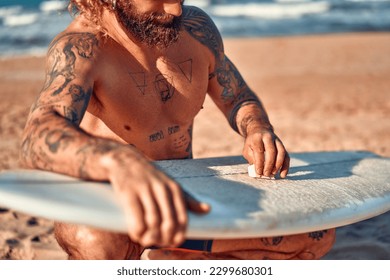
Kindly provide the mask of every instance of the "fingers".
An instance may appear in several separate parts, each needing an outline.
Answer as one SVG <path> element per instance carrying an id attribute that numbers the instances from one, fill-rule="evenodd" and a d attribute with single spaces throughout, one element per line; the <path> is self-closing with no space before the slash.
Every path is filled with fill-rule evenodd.
<path id="1" fill-rule="evenodd" d="M 290 158 L 288 154 L 286 154 L 282 167 L 280 173 L 281 178 L 286 178 L 287 175 L 289 171 L 290 163 Z"/>
<path id="2" fill-rule="evenodd" d="M 177 218 L 178 226 L 178 230 L 173 238 L 173 243 L 175 246 L 180 244 L 184 242 L 185 238 L 185 232 L 187 227 L 188 219 L 186 205 L 184 196 L 180 186 L 179 185 L 175 183 L 172 187 L 173 200 L 173 204 L 175 208 Z"/>
<path id="3" fill-rule="evenodd" d="M 186 229 L 188 220 L 187 212 L 187 208 L 191 211 L 200 214 L 204 214 L 210 211 L 210 205 L 199 201 L 186 192 L 182 191 L 181 187 L 176 182 L 170 181 L 163 184 L 160 182 L 155 182 L 150 191 L 143 191 L 141 200 L 142 202 L 144 220 L 141 219 L 133 220 L 144 225 L 137 228 L 135 236 L 140 244 L 145 247 L 149 247 L 155 245 L 166 247 L 171 246 L 177 246 L 184 242 Z M 133 215 L 136 213 L 133 211 Z"/>
<path id="4" fill-rule="evenodd" d="M 143 221 L 140 222 L 144 224 L 144 231 L 141 235 L 137 235 L 137 239 L 140 244 L 145 247 L 148 247 L 153 245 L 157 242 L 162 239 L 162 235 L 160 227 L 162 220 L 161 212 L 158 206 L 156 199 L 155 199 L 153 190 L 149 187 L 145 187 L 139 198 L 142 203 L 141 208 L 142 206 L 144 214 L 143 217 Z M 132 229 L 131 225 L 129 229 Z"/>
<path id="5" fill-rule="evenodd" d="M 144 247 L 158 246 L 167 247 L 177 246 L 184 242 L 188 218 L 187 213 L 185 198 L 179 185 L 175 182 L 167 177 L 163 174 L 159 174 L 145 182 L 134 182 L 126 187 L 119 188 L 121 191 L 117 194 L 121 200 L 126 214 L 129 229 L 128 233 L 130 238 Z M 135 185 L 136 189 L 131 187 Z"/>
<path id="6" fill-rule="evenodd" d="M 276 175 L 279 170 L 281 170 L 285 163 L 287 164 L 287 171 L 288 173 L 289 161 L 289 156 L 284 146 L 280 140 L 278 139 L 276 139 L 275 144 L 277 150 L 277 154 L 274 168 L 272 172 L 273 175 Z M 286 177 L 287 173 L 285 171 L 285 175 L 284 177 L 280 176 L 283 178 Z"/>
<path id="7" fill-rule="evenodd" d="M 207 213 L 211 210 L 211 206 L 208 204 L 200 201 L 193 197 L 192 195 L 185 191 L 183 191 L 185 199 L 186 204 L 188 209 L 193 212 L 199 214 L 205 214 Z"/>
<path id="8" fill-rule="evenodd" d="M 263 175 L 265 159 L 265 153 L 264 155 L 265 149 L 263 143 L 263 141 L 260 136 L 257 140 L 253 140 L 249 138 L 247 138 L 247 140 L 244 146 L 243 153 L 244 158 L 248 161 L 249 164 L 253 164 L 255 165 L 256 173 L 259 175 Z"/>
<path id="9" fill-rule="evenodd" d="M 266 153 L 265 154 L 265 160 L 263 176 L 270 177 L 274 169 L 276 156 L 277 156 L 277 150 L 275 146 L 275 142 L 273 137 L 269 134 L 266 134 L 264 138 L 264 144 Z"/>
<path id="10" fill-rule="evenodd" d="M 263 175 L 264 170 L 265 154 L 264 155 L 265 149 L 262 141 L 260 141 L 255 144 L 252 149 L 254 160 L 255 167 L 256 171 L 259 175 Z"/>
<path id="11" fill-rule="evenodd" d="M 290 157 L 281 141 L 278 138 L 275 142 L 277 150 L 277 156 L 275 166 L 275 167 L 273 171 L 274 176 L 280 169 L 280 177 L 284 179 L 287 175 L 289 170 L 290 162 Z"/>
<path id="12" fill-rule="evenodd" d="M 144 213 L 142 204 L 136 195 L 131 195 L 122 198 L 122 202 L 124 207 L 125 215 L 127 219 L 127 224 L 129 229 L 129 237 L 136 242 L 140 241 L 146 229 L 146 226 L 144 222 Z"/>
<path id="13" fill-rule="evenodd" d="M 184 240 L 187 218 L 186 210 L 183 198 L 180 192 L 180 187 L 176 183 L 172 182 L 167 182 L 164 187 L 157 184 L 154 188 L 154 192 L 157 202 L 162 219 L 159 229 L 161 233 L 161 239 L 158 245 L 163 246 L 175 246 L 181 244 Z"/>
<path id="14" fill-rule="evenodd" d="M 289 170 L 289 165 L 290 159 L 288 154 L 285 148 L 282 143 L 277 136 L 271 133 L 256 133 L 256 134 L 248 136 L 246 140 L 243 152 L 244 157 L 246 158 L 249 164 L 255 163 L 256 171 L 258 175 L 262 175 L 268 177 L 275 176 L 280 170 L 280 177 L 285 178 Z"/>

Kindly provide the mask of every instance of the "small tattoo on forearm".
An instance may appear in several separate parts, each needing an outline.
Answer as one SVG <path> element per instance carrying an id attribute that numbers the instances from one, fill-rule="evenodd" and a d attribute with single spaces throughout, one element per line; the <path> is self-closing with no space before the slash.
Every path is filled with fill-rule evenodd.
<path id="1" fill-rule="evenodd" d="M 241 128 L 241 131 L 245 131 L 245 126 L 249 123 L 248 120 L 243 119 L 240 124 L 237 124 L 237 122 L 236 117 L 239 110 L 243 107 L 248 105 L 255 104 L 259 106 L 260 107 L 262 106 L 260 101 L 252 91 L 248 90 L 243 92 L 239 95 L 237 96 L 235 102 L 234 100 L 234 105 L 229 116 L 229 123 L 234 130 L 239 133 L 239 128 Z M 259 116 L 256 117 L 259 118 Z M 252 119 L 254 118 L 253 116 Z"/>

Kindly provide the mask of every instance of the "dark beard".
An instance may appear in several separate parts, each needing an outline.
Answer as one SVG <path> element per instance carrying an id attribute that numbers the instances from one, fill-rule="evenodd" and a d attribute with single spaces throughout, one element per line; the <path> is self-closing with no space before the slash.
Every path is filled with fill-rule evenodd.
<path id="1" fill-rule="evenodd" d="M 176 17 L 171 15 L 158 13 L 142 14 L 137 13 L 131 3 L 133 1 L 117 1 L 116 12 L 117 18 L 122 25 L 129 32 L 140 42 L 145 44 L 150 47 L 167 48 L 178 40 L 179 38 L 181 27 L 181 17 Z"/>

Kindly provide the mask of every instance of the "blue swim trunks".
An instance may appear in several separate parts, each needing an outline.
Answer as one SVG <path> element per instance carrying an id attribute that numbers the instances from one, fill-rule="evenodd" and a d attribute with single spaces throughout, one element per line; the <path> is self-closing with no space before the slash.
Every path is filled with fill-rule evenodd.
<path id="1" fill-rule="evenodd" d="M 193 250 L 207 252 L 211 252 L 212 244 L 213 240 L 186 240 L 182 245 L 177 248 L 179 248 Z"/>
<path id="2" fill-rule="evenodd" d="M 185 242 L 178 247 L 176 248 L 169 248 L 172 249 L 182 249 L 198 251 L 203 252 L 211 252 L 211 251 L 213 240 L 186 240 Z M 161 249 L 160 247 L 156 247 L 154 246 L 149 249 Z"/>

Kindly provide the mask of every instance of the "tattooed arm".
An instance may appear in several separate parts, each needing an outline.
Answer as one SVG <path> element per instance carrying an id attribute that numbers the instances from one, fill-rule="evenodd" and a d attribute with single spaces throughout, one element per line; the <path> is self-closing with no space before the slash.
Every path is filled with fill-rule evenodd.
<path id="1" fill-rule="evenodd" d="M 46 62 L 46 81 L 38 99 L 33 105 L 28 118 L 23 137 L 21 159 L 26 166 L 58 172 L 85 179 L 107 180 L 107 173 L 102 166 L 91 165 L 94 161 L 89 162 L 94 156 L 98 157 L 105 152 L 121 147 L 116 143 L 92 137 L 78 127 L 88 106 L 93 90 L 94 76 L 92 64 L 95 58 L 98 44 L 96 36 L 90 33 L 68 33 L 54 40 L 49 49 Z"/>
<path id="2" fill-rule="evenodd" d="M 213 59 L 213 69 L 210 71 L 208 93 L 219 108 L 225 115 L 233 129 L 245 138 L 243 154 L 250 164 L 254 163 L 258 174 L 268 176 L 275 175 L 279 171 L 282 178 L 286 177 L 289 167 L 289 156 L 281 141 L 275 134 L 266 112 L 261 102 L 256 95 L 247 85 L 237 69 L 225 54 L 222 39 L 216 27 L 210 18 L 204 12 L 197 8 L 193 7 L 187 7 L 184 11 L 184 24 L 187 32 L 211 51 Z"/>
<path id="3" fill-rule="evenodd" d="M 28 119 L 23 138 L 21 158 L 25 165 L 34 168 L 49 170 L 85 179 L 110 181 L 116 194 L 120 201 L 128 218 L 129 235 L 132 240 L 144 246 L 158 245 L 163 246 L 175 246 L 182 243 L 187 222 L 187 216 L 183 193 L 179 185 L 157 169 L 130 145 L 125 145 L 106 139 L 94 137 L 82 130 L 79 126 L 93 94 L 94 87 L 95 65 L 99 50 L 98 46 L 99 42 L 95 35 L 88 33 L 68 33 L 53 42 L 49 50 L 47 58 L 47 79 L 40 96 L 32 108 Z M 206 208 L 194 200 L 187 198 L 187 203 L 190 210 L 202 212 Z"/>

